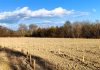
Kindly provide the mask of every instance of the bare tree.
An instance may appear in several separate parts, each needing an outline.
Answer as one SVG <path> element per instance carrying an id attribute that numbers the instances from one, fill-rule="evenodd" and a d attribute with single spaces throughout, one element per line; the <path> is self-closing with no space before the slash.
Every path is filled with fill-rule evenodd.
<path id="1" fill-rule="evenodd" d="M 30 24 L 29 27 L 29 31 L 32 36 L 32 34 L 33 32 L 37 30 L 38 26 L 34 24 Z"/>
<path id="2" fill-rule="evenodd" d="M 18 30 L 21 35 L 21 36 L 25 36 L 27 33 L 28 29 L 26 25 L 24 24 L 19 24 Z"/>

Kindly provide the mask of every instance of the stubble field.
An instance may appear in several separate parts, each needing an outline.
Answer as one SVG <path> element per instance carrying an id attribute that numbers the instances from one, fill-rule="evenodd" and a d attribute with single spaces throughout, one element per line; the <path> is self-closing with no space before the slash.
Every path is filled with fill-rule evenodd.
<path id="1" fill-rule="evenodd" d="M 11 38 L 7 37 L 9 38 L 0 38 L 0 70 L 100 70 L 100 40 L 98 39 L 79 39 L 61 38 L 23 38 L 25 37 L 19 38 Z M 31 56 L 31 60 L 34 60 L 35 63 L 33 64 L 34 66 L 31 65 L 30 59 L 27 58 L 27 54 L 30 54 Z"/>

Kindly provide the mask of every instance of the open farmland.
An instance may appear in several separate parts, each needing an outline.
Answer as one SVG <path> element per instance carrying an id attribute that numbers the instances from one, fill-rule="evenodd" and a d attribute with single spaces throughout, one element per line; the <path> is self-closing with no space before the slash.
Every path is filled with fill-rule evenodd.
<path id="1" fill-rule="evenodd" d="M 28 60 L 25 58 L 27 58 L 27 54 L 31 54 L 32 55 L 31 58 L 33 60 L 35 60 L 35 66 L 34 70 L 100 70 L 100 40 L 98 39 L 79 39 L 61 38 L 23 38 L 25 37 L 19 38 L 11 38 L 7 37 L 9 38 L 0 38 L 0 70 L 29 70 L 33 70 L 32 66 Z"/>

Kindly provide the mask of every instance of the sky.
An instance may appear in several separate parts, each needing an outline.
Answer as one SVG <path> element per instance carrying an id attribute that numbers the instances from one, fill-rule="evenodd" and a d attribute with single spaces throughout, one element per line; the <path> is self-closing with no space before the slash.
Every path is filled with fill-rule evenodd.
<path id="1" fill-rule="evenodd" d="M 100 2 L 100 0 L 0 0 L 0 25 L 5 26 L 10 28 L 15 29 L 19 26 L 18 25 L 22 23 L 27 25 L 31 24 L 35 24 L 42 27 L 56 26 L 60 26 L 64 24 L 66 20 L 67 21 L 68 20 L 72 22 L 75 21 L 88 21 L 86 20 L 91 21 L 100 20 L 100 16 L 99 14 L 100 10 L 99 6 Z"/>

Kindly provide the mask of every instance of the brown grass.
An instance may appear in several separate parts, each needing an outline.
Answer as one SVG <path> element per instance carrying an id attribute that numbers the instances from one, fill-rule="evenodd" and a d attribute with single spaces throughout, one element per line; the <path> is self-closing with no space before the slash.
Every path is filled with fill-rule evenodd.
<path id="1" fill-rule="evenodd" d="M 23 55 L 26 55 L 28 51 L 32 56 L 33 57 L 31 58 L 36 60 L 36 70 L 57 70 L 55 69 L 62 70 L 100 70 L 100 40 L 98 39 L 71 39 L 65 38 L 67 39 L 63 38 L 0 38 L 0 44 L 1 46 L 6 48 L 7 49 L 11 50 L 10 53 L 5 52 L 5 53 L 3 53 L 3 55 L 1 53 L 5 51 L 0 52 L 0 59 L 8 59 L 7 60 L 7 61 L 6 65 L 1 63 L 0 63 L 1 65 L 9 67 L 8 69 L 9 70 L 9 68 L 12 68 L 11 65 L 13 66 L 14 64 L 12 63 L 18 64 L 17 69 L 22 70 L 22 65 L 24 69 L 25 65 L 25 64 L 20 65 L 21 63 L 19 62 L 22 62 L 24 57 L 25 58 L 27 57 Z M 17 51 L 21 53 L 23 52 L 25 54 L 21 54 L 21 56 L 20 57 L 14 54 L 16 54 L 15 52 Z M 10 57 L 6 56 L 10 54 Z M 28 63 L 28 64 L 30 65 L 30 69 L 31 67 L 30 63 Z M 3 58 L 1 57 L 1 56 L 3 56 L 5 57 Z M 28 62 L 26 61 L 24 61 L 24 62 Z M 26 69 L 27 70 L 26 67 L 24 70 Z M 11 54 L 13 53 L 14 55 Z M 1 66 L 0 68 L 2 68 Z M 11 52 L 12 51 L 14 52 Z"/>

